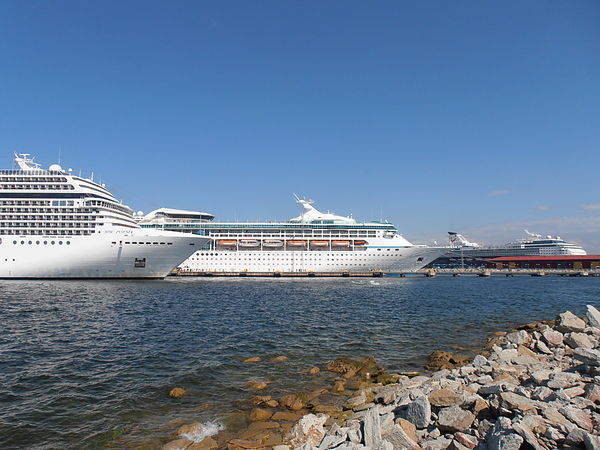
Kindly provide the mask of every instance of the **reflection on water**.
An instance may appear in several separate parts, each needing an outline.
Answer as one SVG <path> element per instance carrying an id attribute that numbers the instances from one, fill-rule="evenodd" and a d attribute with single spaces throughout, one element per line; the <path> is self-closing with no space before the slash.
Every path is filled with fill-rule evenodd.
<path id="1" fill-rule="evenodd" d="M 586 304 L 597 302 L 600 278 L 516 278 L 479 278 L 287 279 L 169 279 L 162 281 L 1 281 L 2 305 L 0 312 L 0 447 L 46 446 L 50 448 L 105 445 L 121 435 L 150 439 L 168 434 L 179 421 L 221 419 L 249 394 L 244 383 L 250 379 L 271 379 L 269 394 L 307 387 L 320 381 L 302 374 L 309 366 L 320 365 L 338 356 L 375 356 L 380 363 L 393 370 L 419 369 L 431 351 L 455 345 L 467 347 L 480 345 L 489 333 L 520 323 L 549 318 L 567 309 L 582 315 Z M 184 386 L 190 394 L 175 402 L 166 394 L 174 386 Z M 268 363 L 268 358 L 286 354 L 290 361 L 278 364 Z M 261 356 L 264 360 L 256 364 L 241 363 L 248 356 Z"/>

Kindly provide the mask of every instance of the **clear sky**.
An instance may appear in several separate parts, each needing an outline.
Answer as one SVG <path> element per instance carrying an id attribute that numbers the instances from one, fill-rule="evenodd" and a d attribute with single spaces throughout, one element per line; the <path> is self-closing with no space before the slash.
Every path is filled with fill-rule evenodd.
<path id="1" fill-rule="evenodd" d="M 93 173 L 130 207 L 147 212 L 159 207 L 205 210 L 224 220 L 278 220 L 298 215 L 291 193 L 313 198 L 319 208 L 364 219 L 388 218 L 411 241 L 445 240 L 446 230 L 461 231 L 477 242 L 504 242 L 521 236 L 523 227 L 544 234 L 559 234 L 600 254 L 600 3 L 596 1 L 375 1 L 123 1 L 1 0 L 0 5 L 0 164 L 12 168 L 11 152 L 32 153 L 44 164 L 56 163 L 60 149 L 62 166 Z"/>

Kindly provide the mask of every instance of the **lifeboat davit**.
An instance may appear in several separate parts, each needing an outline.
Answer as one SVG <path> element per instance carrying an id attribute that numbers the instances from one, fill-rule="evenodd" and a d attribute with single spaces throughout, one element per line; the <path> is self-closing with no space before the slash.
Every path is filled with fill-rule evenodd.
<path id="1" fill-rule="evenodd" d="M 304 240 L 288 240 L 287 243 L 288 246 L 298 247 L 302 247 L 306 246 L 306 241 Z"/>
<path id="2" fill-rule="evenodd" d="M 350 241 L 340 240 L 333 240 L 332 243 L 333 246 L 343 247 L 347 247 L 350 245 Z"/>
<path id="3" fill-rule="evenodd" d="M 217 243 L 218 245 L 227 246 L 232 246 L 237 244 L 237 241 L 235 240 L 218 240 Z"/>
<path id="4" fill-rule="evenodd" d="M 283 245 L 283 241 L 279 240 L 264 240 L 263 243 L 263 247 L 268 247 L 273 248 L 282 247 Z"/>
<path id="5" fill-rule="evenodd" d="M 310 241 L 310 243 L 311 246 L 318 246 L 316 247 L 328 246 L 329 244 L 329 242 L 325 240 L 314 240 Z"/>
<path id="6" fill-rule="evenodd" d="M 239 246 L 242 247 L 257 247 L 260 245 L 259 241 L 255 240 L 240 240 L 239 242 Z"/>

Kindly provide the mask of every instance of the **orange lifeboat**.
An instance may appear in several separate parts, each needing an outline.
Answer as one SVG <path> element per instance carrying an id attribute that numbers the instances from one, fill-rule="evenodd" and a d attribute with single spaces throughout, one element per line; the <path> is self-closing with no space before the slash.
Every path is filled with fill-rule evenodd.
<path id="1" fill-rule="evenodd" d="M 306 241 L 304 240 L 288 240 L 287 243 L 288 246 L 299 247 L 307 246 L 306 245 Z"/>
<path id="2" fill-rule="evenodd" d="M 346 247 L 350 245 L 350 241 L 342 240 L 333 240 L 332 243 L 333 246 L 344 247 Z"/>
<path id="3" fill-rule="evenodd" d="M 318 246 L 316 247 L 328 246 L 329 244 L 329 242 L 325 240 L 314 240 L 310 241 L 310 243 L 311 246 Z"/>
<path id="4" fill-rule="evenodd" d="M 367 242 L 363 240 L 355 240 L 354 243 L 355 246 L 363 246 L 367 244 Z"/>
<path id="5" fill-rule="evenodd" d="M 237 241 L 235 240 L 219 240 L 216 242 L 220 245 L 225 246 L 229 246 L 236 245 L 237 243 Z"/>

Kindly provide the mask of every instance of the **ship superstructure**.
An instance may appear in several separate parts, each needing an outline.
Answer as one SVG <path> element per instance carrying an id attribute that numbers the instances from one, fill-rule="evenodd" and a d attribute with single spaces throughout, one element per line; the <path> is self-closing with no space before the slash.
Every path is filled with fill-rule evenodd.
<path id="1" fill-rule="evenodd" d="M 55 163 L 45 170 L 27 154 L 15 154 L 17 168 L 12 170 L 0 170 L 0 278 L 162 278 L 198 248 L 202 247 L 208 239 L 188 234 L 141 229 L 134 219 L 132 209 L 118 202 L 105 186 L 90 179 L 75 175 Z"/>
<path id="2" fill-rule="evenodd" d="M 190 212 L 162 209 L 150 213 L 139 222 L 143 228 L 159 228 L 171 230 L 191 231 L 211 238 L 210 244 L 197 251 L 178 267 L 183 271 L 206 272 L 325 272 L 352 271 L 416 271 L 447 251 L 445 248 L 414 245 L 400 235 L 392 224 L 387 222 L 358 222 L 353 218 L 317 211 L 312 201 L 297 198 L 297 202 L 304 208 L 300 215 L 286 222 L 213 222 L 206 213 L 196 213 L 195 217 L 182 222 L 181 216 Z M 166 219 L 172 213 L 172 219 Z"/>

